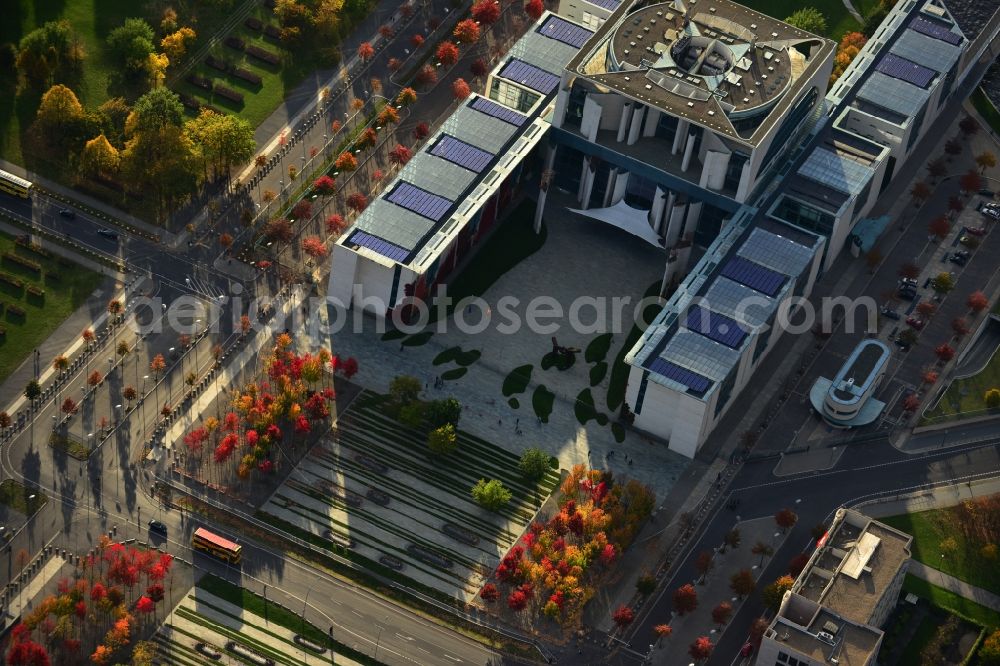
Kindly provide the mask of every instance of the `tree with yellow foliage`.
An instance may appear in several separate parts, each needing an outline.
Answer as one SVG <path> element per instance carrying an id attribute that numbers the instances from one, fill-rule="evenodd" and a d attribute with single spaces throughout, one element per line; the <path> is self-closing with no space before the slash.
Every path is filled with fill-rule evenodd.
<path id="1" fill-rule="evenodd" d="M 867 37 L 862 32 L 849 32 L 844 34 L 838 46 L 837 52 L 834 59 L 834 65 L 830 80 L 831 84 L 841 76 L 854 58 L 856 57 L 867 41 Z"/>
<path id="2" fill-rule="evenodd" d="M 103 133 L 88 141 L 84 147 L 81 160 L 81 166 L 88 175 L 106 177 L 116 173 L 119 167 L 121 158 L 119 152 Z"/>
<path id="3" fill-rule="evenodd" d="M 166 54 L 150 53 L 147 59 L 146 69 L 151 88 L 157 88 L 165 81 L 166 70 L 171 62 Z"/>
<path id="4" fill-rule="evenodd" d="M 36 121 L 44 132 L 60 131 L 65 128 L 68 123 L 84 118 L 85 112 L 76 95 L 71 89 L 61 84 L 55 84 L 42 96 L 36 116 Z"/>
<path id="5" fill-rule="evenodd" d="M 196 38 L 196 33 L 191 27 L 184 26 L 164 37 L 161 42 L 161 47 L 170 60 L 174 62 L 181 60 L 186 53 L 189 46 L 193 43 Z"/>

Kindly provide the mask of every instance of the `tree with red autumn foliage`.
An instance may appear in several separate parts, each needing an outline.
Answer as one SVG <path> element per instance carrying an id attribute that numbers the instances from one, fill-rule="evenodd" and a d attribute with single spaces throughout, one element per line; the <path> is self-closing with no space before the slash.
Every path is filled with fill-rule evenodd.
<path id="1" fill-rule="evenodd" d="M 974 313 L 980 313 L 988 307 L 989 303 L 988 299 L 982 291 L 975 291 L 970 294 L 966 302 L 967 307 Z"/>
<path id="2" fill-rule="evenodd" d="M 519 589 L 513 591 L 508 597 L 507 604 L 510 609 L 516 611 L 522 611 L 527 607 L 529 599 L 525 593 Z"/>
<path id="3" fill-rule="evenodd" d="M 723 601 L 716 606 L 712 611 L 712 616 L 713 622 L 720 626 L 725 625 L 729 620 L 732 614 L 733 610 L 732 604 L 727 601 Z"/>
<path id="4" fill-rule="evenodd" d="M 430 65 L 424 65 L 417 73 L 414 80 L 415 80 L 417 84 L 430 87 L 434 85 L 437 81 L 437 73 L 435 68 Z"/>
<path id="5" fill-rule="evenodd" d="M 379 27 L 378 31 L 380 35 L 383 39 L 392 39 L 395 34 L 394 30 L 390 25 L 384 24 Z"/>
<path id="6" fill-rule="evenodd" d="M 370 42 L 365 41 L 360 44 L 357 50 L 357 55 L 362 62 L 366 62 L 374 56 L 375 51 Z"/>
<path id="7" fill-rule="evenodd" d="M 532 20 L 537 20 L 541 17 L 545 10 L 545 8 L 542 0 L 529 0 L 524 6 L 524 10 Z"/>
<path id="8" fill-rule="evenodd" d="M 700 636 L 689 647 L 688 654 L 697 662 L 705 661 L 711 656 L 715 646 L 707 636 Z"/>
<path id="9" fill-rule="evenodd" d="M 917 205 L 921 204 L 929 198 L 932 191 L 930 187 L 927 183 L 920 181 L 913 186 L 910 192 L 911 197 Z"/>
<path id="10" fill-rule="evenodd" d="M 78 408 L 77 404 L 71 397 L 67 397 L 63 402 L 60 408 L 63 413 L 68 415 L 76 412 Z"/>
<path id="11" fill-rule="evenodd" d="M 921 382 L 928 385 L 932 385 L 937 382 L 939 378 L 939 374 L 937 371 L 928 369 L 924 371 L 921 375 Z"/>
<path id="12" fill-rule="evenodd" d="M 473 6 L 471 10 L 471 17 L 483 25 L 490 25 L 496 22 L 500 17 L 500 8 L 499 3 L 495 0 L 478 0 Z"/>
<path id="13" fill-rule="evenodd" d="M 933 218 L 929 224 L 928 229 L 931 235 L 936 237 L 939 241 L 944 239 L 951 230 L 951 226 L 947 217 L 942 215 Z"/>
<path id="14" fill-rule="evenodd" d="M 676 613 L 680 616 L 693 611 L 697 608 L 698 602 L 698 597 L 694 587 L 690 584 L 685 584 L 673 592 L 673 607 Z"/>
<path id="15" fill-rule="evenodd" d="M 612 614 L 612 618 L 614 623 L 619 629 L 623 629 L 632 623 L 635 618 L 635 614 L 632 608 L 625 605 L 620 605 Z"/>
<path id="16" fill-rule="evenodd" d="M 347 206 L 355 212 L 360 213 L 368 206 L 368 198 L 362 193 L 358 192 L 354 192 L 347 197 L 346 202 Z"/>
<path id="17" fill-rule="evenodd" d="M 341 215 L 335 213 L 328 216 L 325 221 L 325 229 L 328 234 L 333 235 L 339 235 L 346 227 L 346 223 L 344 219 Z"/>
<path id="18" fill-rule="evenodd" d="M 915 393 L 909 393 L 904 399 L 902 404 L 904 412 L 915 412 L 920 407 L 921 401 L 919 396 Z"/>
<path id="19" fill-rule="evenodd" d="M 264 226 L 263 234 L 266 239 L 272 242 L 287 243 L 293 238 L 294 234 L 290 220 L 283 218 L 276 218 L 268 221 Z"/>
<path id="20" fill-rule="evenodd" d="M 480 78 L 486 75 L 489 71 L 486 62 L 481 58 L 476 58 L 470 65 L 470 71 L 474 78 Z"/>
<path id="21" fill-rule="evenodd" d="M 498 600 L 500 596 L 500 593 L 496 585 L 492 583 L 487 583 L 482 589 L 479 596 L 485 601 L 490 602 L 494 602 Z"/>
<path id="22" fill-rule="evenodd" d="M 672 627 L 668 624 L 658 624 L 653 627 L 653 632 L 654 636 L 657 640 L 657 646 L 661 645 L 663 639 L 668 638 L 672 633 Z"/>
<path id="23" fill-rule="evenodd" d="M 389 151 L 388 156 L 390 163 L 396 166 L 403 166 L 412 158 L 412 151 L 404 145 L 399 144 Z"/>
<path id="24" fill-rule="evenodd" d="M 735 594 L 741 599 L 747 597 L 754 591 L 756 584 L 752 572 L 748 569 L 741 569 L 732 575 L 730 579 L 730 587 Z"/>
<path id="25" fill-rule="evenodd" d="M 702 551 L 698 553 L 695 562 L 695 567 L 701 579 L 703 580 L 711 570 L 714 564 L 713 553 L 710 551 Z"/>
<path id="26" fill-rule="evenodd" d="M 952 329 L 956 336 L 961 337 L 969 333 L 969 325 L 966 319 L 962 317 L 958 317 L 952 320 L 951 325 Z"/>
<path id="27" fill-rule="evenodd" d="M 936 305 L 932 302 L 928 301 L 921 301 L 915 309 L 918 314 L 925 317 L 929 317 L 935 314 L 937 309 Z"/>
<path id="28" fill-rule="evenodd" d="M 920 275 L 920 267 L 916 264 L 912 262 L 906 262 L 901 264 L 897 272 L 900 278 L 915 279 Z"/>
<path id="29" fill-rule="evenodd" d="M 391 73 L 397 73 L 402 66 L 402 62 L 399 58 L 391 57 L 387 62 L 387 67 Z"/>
<path id="30" fill-rule="evenodd" d="M 316 179 L 313 184 L 313 188 L 317 194 L 324 196 L 329 196 L 335 194 L 336 190 L 336 180 L 328 175 L 323 175 Z"/>
<path id="31" fill-rule="evenodd" d="M 452 84 L 452 92 L 454 97 L 459 100 L 466 99 L 471 93 L 470 87 L 463 78 L 456 78 Z"/>
<path id="32" fill-rule="evenodd" d="M 328 252 L 324 241 L 317 236 L 306 236 L 301 242 L 302 251 L 315 260 L 320 260 L 326 257 Z"/>
<path id="33" fill-rule="evenodd" d="M 420 141 L 424 139 L 429 135 L 430 131 L 428 124 L 425 122 L 420 122 L 413 128 L 412 134 L 415 140 Z"/>
<path id="34" fill-rule="evenodd" d="M 973 169 L 962 175 L 959 182 L 961 191 L 967 194 L 977 191 L 982 188 L 982 184 L 983 180 L 981 175 L 977 171 Z"/>
<path id="35" fill-rule="evenodd" d="M 798 520 L 798 516 L 789 508 L 785 508 L 778 511 L 774 516 L 775 522 L 779 528 L 781 528 L 783 533 L 787 533 L 787 530 L 794 526 Z"/>
<path id="36" fill-rule="evenodd" d="M 377 124 L 384 127 L 389 125 L 398 123 L 400 118 L 399 114 L 395 107 L 388 105 L 379 113 L 376 120 Z"/>
<path id="37" fill-rule="evenodd" d="M 99 371 L 93 371 L 88 377 L 87 382 L 90 387 L 95 387 L 101 384 L 103 380 L 103 377 Z"/>
<path id="38" fill-rule="evenodd" d="M 935 347 L 934 352 L 938 359 L 943 363 L 950 361 L 955 355 L 955 349 L 945 342 Z"/>
<path id="39" fill-rule="evenodd" d="M 413 49 L 419 49 L 424 43 L 425 39 L 422 35 L 418 34 L 414 34 L 410 39 L 411 45 Z"/>
<path id="40" fill-rule="evenodd" d="M 295 220 L 301 220 L 310 218 L 312 216 L 313 208 L 310 201 L 303 199 L 296 203 L 291 210 L 290 217 Z"/>
<path id="41" fill-rule="evenodd" d="M 442 41 L 439 45 L 435 53 L 436 59 L 445 67 L 453 65 L 457 62 L 459 55 L 458 47 L 452 41 Z"/>
<path id="42" fill-rule="evenodd" d="M 473 19 L 465 19 L 457 23 L 453 32 L 455 39 L 462 43 L 470 44 L 476 42 L 480 37 L 480 27 Z"/>

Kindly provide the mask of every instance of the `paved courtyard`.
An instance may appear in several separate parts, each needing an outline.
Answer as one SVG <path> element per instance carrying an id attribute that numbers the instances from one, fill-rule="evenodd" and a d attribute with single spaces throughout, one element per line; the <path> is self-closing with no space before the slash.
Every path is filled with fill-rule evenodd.
<path id="1" fill-rule="evenodd" d="M 516 453 L 535 445 L 558 457 L 563 468 L 582 463 L 623 473 L 653 487 L 661 501 L 689 463 L 662 444 L 627 430 L 623 442 L 617 443 L 610 427 L 618 414 L 608 409 L 606 399 L 611 367 L 630 329 L 634 305 L 652 284 L 661 278 L 664 264 L 663 252 L 622 231 L 565 211 L 571 200 L 562 194 L 552 195 L 545 218 L 548 236 L 543 247 L 497 280 L 483 296 L 495 314 L 500 297 L 513 296 L 521 301 L 517 310 L 523 321 L 527 302 L 535 296 L 550 296 L 568 313 L 570 305 L 579 296 L 632 299 L 619 330 L 614 331 L 605 359 L 609 371 L 591 388 L 591 371 L 597 363 L 587 363 L 583 352 L 601 331 L 577 332 L 569 329 L 568 318 L 544 320 L 560 323 L 558 332 L 532 332 L 527 325 L 505 335 L 493 325 L 480 333 L 462 333 L 449 319 L 446 333 L 434 333 L 424 345 L 404 345 L 400 339 L 384 340 L 375 330 L 375 320 L 366 316 L 361 334 L 344 329 L 325 342 L 337 355 L 356 357 L 361 368 L 355 380 L 369 389 L 384 392 L 393 377 L 409 373 L 426 383 L 425 397 L 434 398 L 455 395 L 463 404 L 462 429 Z M 466 366 L 468 372 L 436 389 L 435 378 L 457 368 L 454 362 L 433 365 L 440 352 L 455 347 L 482 352 L 480 357 Z M 581 349 L 573 366 L 563 372 L 553 367 L 543 371 L 542 358 L 552 349 L 551 336 L 562 345 Z M 515 395 L 519 406 L 515 410 L 502 393 L 504 380 L 514 368 L 532 365 L 530 380 L 524 391 Z M 555 396 L 547 423 L 538 422 L 532 404 L 532 395 L 541 384 Z M 596 411 L 607 418 L 580 423 L 575 412 L 578 396 L 589 387 Z M 579 319 L 586 324 L 594 320 L 594 308 L 581 309 Z M 477 321 L 475 312 L 467 317 L 470 323 Z"/>

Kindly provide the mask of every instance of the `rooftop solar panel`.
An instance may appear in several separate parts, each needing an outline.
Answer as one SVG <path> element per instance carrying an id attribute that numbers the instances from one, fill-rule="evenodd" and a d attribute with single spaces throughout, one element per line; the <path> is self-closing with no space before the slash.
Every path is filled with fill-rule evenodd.
<path id="1" fill-rule="evenodd" d="M 444 198 L 421 189 L 406 182 L 402 182 L 384 199 L 434 221 L 439 221 L 452 206 L 452 202 Z"/>
<path id="2" fill-rule="evenodd" d="M 347 242 L 352 243 L 371 250 L 398 262 L 405 261 L 410 252 L 406 249 L 377 237 L 371 234 L 359 230 L 354 232 Z"/>
<path id="3" fill-rule="evenodd" d="M 905 58 L 893 54 L 888 52 L 876 65 L 876 70 L 891 77 L 905 81 L 924 89 L 928 87 L 935 75 L 934 71 Z"/>
<path id="4" fill-rule="evenodd" d="M 471 108 L 508 123 L 520 127 L 527 119 L 527 117 L 518 113 L 511 109 L 485 98 L 478 97 L 470 104 Z"/>
<path id="5" fill-rule="evenodd" d="M 608 10 L 613 11 L 620 5 L 620 0 L 586 0 L 590 3 Z"/>
<path id="6" fill-rule="evenodd" d="M 705 393 L 711 386 L 711 381 L 705 377 L 659 357 L 654 357 L 647 363 L 647 369 L 655 373 L 677 382 L 698 393 Z"/>
<path id="7" fill-rule="evenodd" d="M 560 77 L 550 72 L 541 69 L 521 60 L 514 58 L 499 72 L 501 77 L 517 82 L 531 89 L 544 94 L 549 94 L 557 87 L 560 81 Z"/>
<path id="8" fill-rule="evenodd" d="M 746 259 L 737 256 L 731 258 L 725 265 L 721 273 L 725 277 L 772 297 L 776 295 L 788 277 Z"/>
<path id="9" fill-rule="evenodd" d="M 581 48 L 593 32 L 552 14 L 538 30 L 540 34 L 577 48 Z"/>
<path id="10" fill-rule="evenodd" d="M 431 149 L 430 153 L 470 170 L 479 173 L 488 166 L 495 156 L 490 153 L 482 150 L 448 135 L 444 135 Z"/>
<path id="11" fill-rule="evenodd" d="M 925 35 L 956 45 L 962 43 L 962 37 L 952 32 L 942 25 L 918 16 L 913 19 L 909 24 L 909 28 Z"/>
<path id="12" fill-rule="evenodd" d="M 736 320 L 712 311 L 699 305 L 694 305 L 688 311 L 686 321 L 686 327 L 735 350 L 741 345 L 747 334 L 741 327 Z"/>

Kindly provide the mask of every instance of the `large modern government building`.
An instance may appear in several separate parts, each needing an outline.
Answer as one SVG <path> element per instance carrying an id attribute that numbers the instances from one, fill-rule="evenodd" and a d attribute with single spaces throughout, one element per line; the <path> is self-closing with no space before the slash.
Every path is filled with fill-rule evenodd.
<path id="1" fill-rule="evenodd" d="M 621 227 L 664 250 L 664 292 L 673 294 L 625 360 L 630 366 L 626 403 L 637 428 L 658 437 L 679 453 L 693 457 L 782 332 L 774 322 L 793 297 L 809 295 L 816 280 L 854 239 L 856 227 L 997 34 L 1000 14 L 970 8 L 969 0 L 900 0 L 844 74 L 827 90 L 836 44 L 727 0 L 637 2 L 610 0 L 562 0 L 559 16 L 546 12 L 489 75 L 485 96 L 474 95 L 461 106 L 339 240 L 333 251 L 329 295 L 379 316 L 405 309 L 408 299 L 425 299 L 474 253 L 479 242 L 496 225 L 518 189 L 551 183 L 575 196 L 574 211 Z M 537 224 L 548 204 L 545 185 L 538 190 Z"/>

